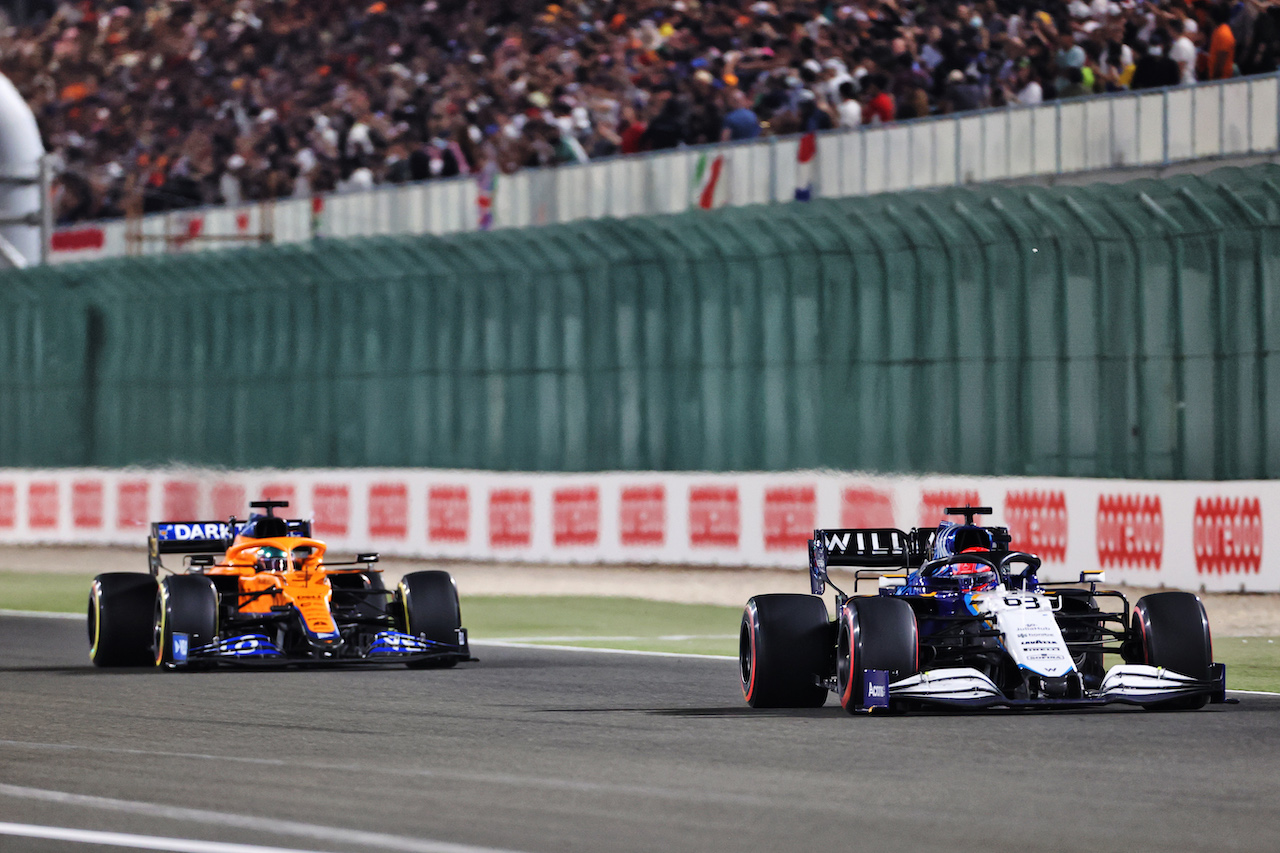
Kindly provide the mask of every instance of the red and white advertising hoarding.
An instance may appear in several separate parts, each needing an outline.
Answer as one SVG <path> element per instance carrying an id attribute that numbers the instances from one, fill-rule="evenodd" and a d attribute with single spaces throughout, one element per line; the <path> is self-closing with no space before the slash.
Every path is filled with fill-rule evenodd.
<path id="1" fill-rule="evenodd" d="M 1105 568 L 1110 582 L 1214 590 L 1280 591 L 1280 547 L 1269 544 L 1266 531 L 1280 521 L 1280 482 L 1169 482 L 1033 478 L 887 477 L 826 471 L 734 474 L 629 472 L 554 474 L 368 469 L 227 471 L 203 470 L 0 469 L 0 543 L 64 543 L 144 546 L 148 522 L 160 520 L 220 520 L 249 513 L 248 501 L 269 498 L 290 501 L 289 516 L 313 519 L 315 534 L 340 552 L 379 550 L 389 555 L 503 561 L 768 566 L 804 569 L 805 543 L 813 527 L 905 527 L 937 523 L 946 507 L 978 502 L 995 510 L 987 523 L 1009 527 L 1014 546 L 1038 554 L 1044 561 L 1041 576 L 1055 580 L 1075 579 L 1083 569 Z"/>

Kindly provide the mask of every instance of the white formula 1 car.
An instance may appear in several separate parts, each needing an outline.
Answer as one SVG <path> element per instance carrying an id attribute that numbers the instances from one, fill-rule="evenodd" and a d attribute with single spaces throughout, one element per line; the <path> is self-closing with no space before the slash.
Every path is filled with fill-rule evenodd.
<path id="1" fill-rule="evenodd" d="M 1052 584 L 1038 580 L 1039 557 L 1009 549 L 1008 529 L 975 525 L 974 517 L 992 512 L 986 507 L 947 508 L 946 514 L 964 516 L 964 523 L 943 522 L 938 528 L 817 530 L 810 544 L 811 595 L 777 594 L 754 596 L 746 605 L 740 631 L 740 677 L 744 697 L 751 707 L 819 707 L 833 691 L 848 712 L 941 706 L 1054 708 L 1126 703 L 1161 709 L 1191 709 L 1225 701 L 1225 665 L 1213 663 L 1209 624 L 1201 600 L 1191 593 L 1172 591 L 1145 595 L 1131 608 L 1121 592 L 1099 589 L 1101 572 L 1086 572 L 1073 584 Z M 855 581 L 877 579 L 878 594 L 848 596 L 829 581 L 827 566 L 856 567 Z M 821 595 L 829 584 L 836 590 L 836 619 L 831 622 Z M 1105 668 L 1106 654 L 1118 655 L 1123 662 Z"/>

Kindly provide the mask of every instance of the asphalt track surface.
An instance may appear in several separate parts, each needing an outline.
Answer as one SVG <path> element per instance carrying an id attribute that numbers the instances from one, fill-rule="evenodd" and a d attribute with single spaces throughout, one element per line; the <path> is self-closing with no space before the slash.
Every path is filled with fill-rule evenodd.
<path id="1" fill-rule="evenodd" d="M 0 616 L 0 851 L 119 851 L 105 841 L 216 853 L 266 848 L 315 851 L 415 851 L 419 853 L 844 850 L 907 851 L 1280 850 L 1280 696 L 1237 694 L 1241 704 L 1187 713 L 1155 713 L 1121 707 L 1068 713 L 923 714 L 892 717 L 850 717 L 837 707 L 795 712 L 749 710 L 740 700 L 733 661 L 477 646 L 480 661 L 451 670 L 231 671 L 196 674 L 97 670 L 89 665 L 83 622 Z M 53 838 L 30 838 L 31 827 L 52 827 Z"/>

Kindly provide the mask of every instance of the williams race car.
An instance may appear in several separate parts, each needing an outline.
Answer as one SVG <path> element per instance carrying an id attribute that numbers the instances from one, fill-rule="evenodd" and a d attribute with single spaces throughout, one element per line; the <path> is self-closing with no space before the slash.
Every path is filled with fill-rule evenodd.
<path id="1" fill-rule="evenodd" d="M 310 521 L 277 517 L 274 510 L 288 506 L 284 501 L 257 501 L 248 520 L 163 522 L 150 525 L 149 573 L 114 572 L 95 577 L 88 602 L 88 635 L 91 659 L 97 667 L 154 665 L 172 669 L 205 667 L 217 664 L 272 665 L 405 664 L 413 668 L 448 667 L 471 659 L 466 630 L 461 627 L 457 590 L 451 575 L 441 570 L 407 573 L 393 591 L 384 588 L 377 554 L 360 554 L 355 562 L 325 563 L 326 544 L 311 537 Z M 186 554 L 184 572 L 172 573 L 161 561 L 164 554 Z"/>
<path id="2" fill-rule="evenodd" d="M 1086 571 L 1071 585 L 1039 581 L 1040 558 L 1011 549 L 1007 528 L 975 525 L 975 516 L 992 513 L 988 507 L 946 508 L 946 514 L 964 516 L 964 524 L 944 521 L 938 528 L 816 530 L 810 544 L 811 595 L 777 594 L 754 596 L 746 605 L 740 631 L 740 679 L 744 697 L 751 707 L 821 707 L 832 692 L 849 713 L 934 707 L 976 707 L 1053 708 L 1125 703 L 1156 709 L 1191 709 L 1225 701 L 1225 666 L 1213 662 L 1208 621 L 1201 600 L 1191 593 L 1171 591 L 1145 595 L 1132 608 L 1120 591 L 1098 589 L 1103 573 Z M 828 578 L 828 567 L 854 567 L 854 596 L 847 595 Z M 821 596 L 829 584 L 835 591 L 836 619 L 831 622 Z M 859 581 L 877 580 L 878 594 L 856 596 Z M 1118 654 L 1123 662 L 1105 669 L 1105 654 Z"/>

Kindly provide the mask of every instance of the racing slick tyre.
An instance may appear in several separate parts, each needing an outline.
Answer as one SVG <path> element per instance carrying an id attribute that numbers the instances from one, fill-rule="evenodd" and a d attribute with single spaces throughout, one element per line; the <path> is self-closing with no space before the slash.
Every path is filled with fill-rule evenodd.
<path id="1" fill-rule="evenodd" d="M 1131 635 L 1135 642 L 1135 651 L 1141 655 L 1138 662 L 1167 669 L 1196 679 L 1208 681 L 1211 677 L 1212 651 L 1208 619 L 1202 603 L 1196 594 L 1178 591 L 1167 591 L 1144 596 L 1135 604 L 1131 620 Z M 1147 705 L 1148 709 L 1173 710 L 1193 710 L 1203 707 L 1209 700 L 1208 692 L 1196 695 L 1181 697 Z"/>
<path id="2" fill-rule="evenodd" d="M 127 572 L 99 574 L 92 583 L 88 605 L 87 622 L 90 657 L 94 665 L 102 667 L 147 666 L 153 664 L 151 647 L 153 628 L 152 619 L 157 593 L 156 581 L 150 574 Z"/>
<path id="3" fill-rule="evenodd" d="M 768 594 L 753 597 L 746 604 L 740 630 L 740 681 L 745 700 L 752 708 L 818 708 L 825 703 L 828 691 L 821 681 L 829 676 L 832 632 L 825 604 L 820 597 L 803 594 Z"/>
<path id="4" fill-rule="evenodd" d="M 217 630 L 218 595 L 212 580 L 201 575 L 174 575 L 161 581 L 159 591 L 154 601 L 154 615 L 153 648 L 155 665 L 171 668 L 186 664 L 188 652 L 216 640 Z"/>
<path id="5" fill-rule="evenodd" d="M 851 714 L 862 710 L 864 675 L 867 670 L 887 670 L 891 682 L 914 674 L 918 668 L 918 629 L 914 613 L 908 603 L 896 598 L 876 596 L 850 599 L 841 616 L 836 647 L 836 677 L 841 706 Z"/>
<path id="6" fill-rule="evenodd" d="M 405 575 L 400 582 L 395 593 L 396 609 L 403 622 L 404 633 L 455 646 L 459 641 L 458 630 L 461 626 L 459 601 L 455 581 L 447 571 L 416 571 Z M 407 662 L 409 668 L 444 668 L 456 666 L 457 658 L 443 658 Z"/>

